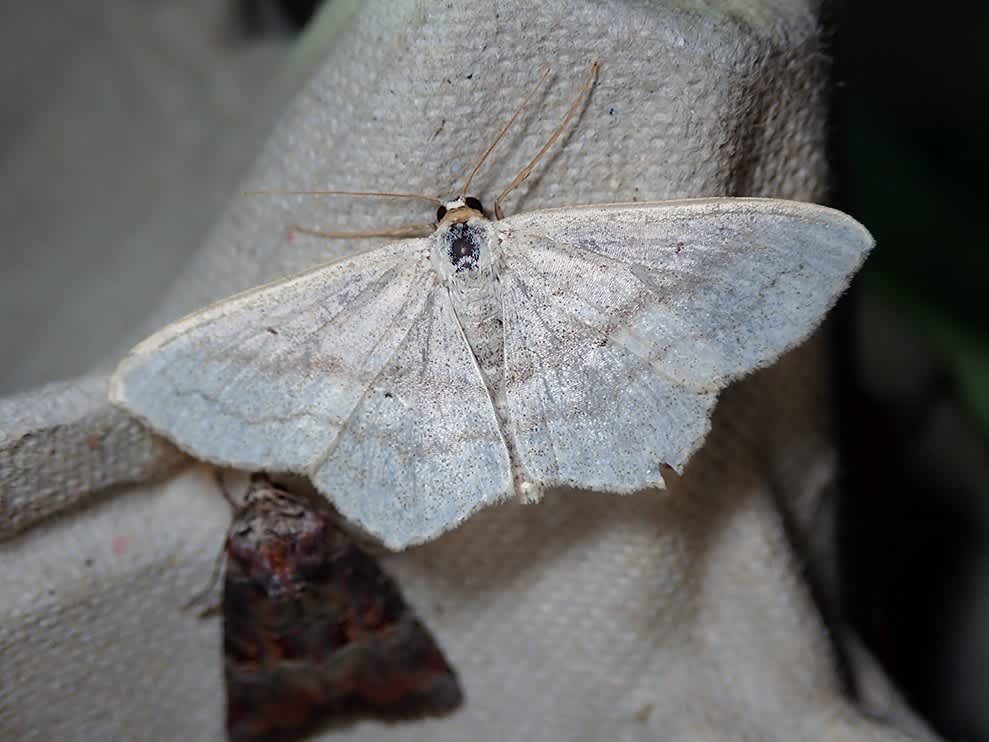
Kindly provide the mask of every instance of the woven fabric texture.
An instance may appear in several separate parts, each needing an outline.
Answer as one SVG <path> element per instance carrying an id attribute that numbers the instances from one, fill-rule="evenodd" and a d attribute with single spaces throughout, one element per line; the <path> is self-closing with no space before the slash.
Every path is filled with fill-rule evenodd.
<path id="1" fill-rule="evenodd" d="M 467 703 L 450 717 L 395 725 L 366 721 L 326 734 L 325 739 L 703 740 L 932 739 L 841 625 L 823 620 L 833 604 L 830 499 L 838 464 L 832 439 L 826 347 L 821 335 L 723 393 L 709 438 L 673 492 L 621 496 L 555 492 L 536 505 L 507 504 L 487 510 L 430 544 L 381 558 L 461 675 Z M 760 195 L 820 201 L 826 197 L 825 132 L 827 69 L 815 3 L 760 2 L 438 2 L 341 0 L 331 3 L 290 59 L 291 74 L 311 73 L 296 95 L 283 91 L 280 121 L 241 189 L 403 190 L 445 196 L 456 193 L 466 172 L 546 66 L 553 75 L 474 181 L 473 193 L 489 203 L 557 126 L 593 59 L 601 62 L 600 78 L 584 112 L 534 174 L 505 204 L 509 212 L 558 205 L 710 195 Z M 195 465 L 102 402 L 105 374 L 7 399 L 0 407 L 0 537 L 0 737 L 7 739 L 219 739 L 224 731 L 220 624 L 181 607 L 206 584 L 230 517 L 206 466 Z M 432 212 L 404 202 L 259 197 L 234 199 L 153 314 L 136 319 L 100 367 L 105 369 L 130 343 L 182 314 L 241 289 L 381 242 L 292 239 L 293 225 L 338 230 L 381 228 L 431 220 Z M 824 588 L 812 595 L 810 575 Z"/>

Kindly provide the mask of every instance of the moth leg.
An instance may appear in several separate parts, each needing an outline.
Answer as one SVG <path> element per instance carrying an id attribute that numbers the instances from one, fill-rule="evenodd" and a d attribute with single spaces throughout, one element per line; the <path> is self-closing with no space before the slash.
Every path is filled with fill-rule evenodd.
<path id="1" fill-rule="evenodd" d="M 671 466 L 663 462 L 659 467 L 659 471 L 667 490 L 674 493 L 680 485 L 681 475 Z"/>

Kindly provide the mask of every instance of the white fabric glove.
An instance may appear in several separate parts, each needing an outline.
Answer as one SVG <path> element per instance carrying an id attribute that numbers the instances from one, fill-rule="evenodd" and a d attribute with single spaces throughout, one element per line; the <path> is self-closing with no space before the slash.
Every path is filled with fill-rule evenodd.
<path id="1" fill-rule="evenodd" d="M 687 739 L 934 739 L 904 706 L 842 624 L 832 583 L 830 496 L 837 466 L 830 422 L 826 348 L 819 335 L 772 366 L 725 390 L 716 412 L 713 431 L 672 492 L 624 496 L 564 492 L 528 506 L 512 502 L 487 510 L 430 544 L 381 558 L 461 676 L 467 702 L 449 717 L 396 724 L 363 721 L 324 738 L 399 739 Z M 819 201 L 826 197 L 825 127 L 827 75 L 815 3 L 756 3 L 446 2 L 331 2 L 297 52 L 287 79 L 313 73 L 288 106 L 243 189 L 402 190 L 448 197 L 547 64 L 555 73 L 476 179 L 472 192 L 489 202 L 548 137 L 595 58 L 602 69 L 587 112 L 505 205 L 509 212 L 559 205 L 711 195 L 758 195 Z M 220 625 L 181 607 L 207 582 L 230 516 L 209 472 L 104 403 L 105 375 L 96 375 L 0 401 L 0 665 L 0 737 L 7 739 L 220 739 L 224 720 Z M 291 226 L 353 231 L 427 221 L 433 216 L 405 202 L 237 197 L 156 312 L 122 340 L 120 350 L 170 319 L 242 289 L 380 242 L 287 240 Z M 813 576 L 823 586 L 815 603 L 808 582 Z M 826 626 L 821 607 L 837 618 Z"/>

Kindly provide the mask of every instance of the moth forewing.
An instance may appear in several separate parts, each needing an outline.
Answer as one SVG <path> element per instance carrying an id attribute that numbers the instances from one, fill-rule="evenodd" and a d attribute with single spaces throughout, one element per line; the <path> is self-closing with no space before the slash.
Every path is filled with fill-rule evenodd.
<path id="1" fill-rule="evenodd" d="M 806 338 L 839 297 L 873 245 L 873 238 L 863 226 L 844 213 L 819 205 L 774 199 L 744 198 L 706 198 L 674 201 L 582 206 L 532 212 L 507 218 L 500 224 L 513 239 L 506 242 L 506 263 L 532 261 L 535 250 L 512 253 L 509 244 L 538 245 L 544 263 L 555 260 L 554 274 L 567 277 L 566 292 L 548 278 L 547 300 L 575 320 L 606 330 L 610 341 L 626 345 L 679 385 L 701 391 L 716 391 L 733 379 L 765 365 Z M 519 274 L 540 275 L 537 266 L 530 266 Z"/>
<path id="2" fill-rule="evenodd" d="M 437 281 L 429 262 L 430 241 L 424 239 L 403 241 L 343 259 L 238 295 L 181 319 L 142 342 L 122 361 L 110 382 L 111 400 L 125 407 L 192 455 L 220 465 L 244 469 L 309 474 L 326 455 L 354 409 L 425 310 L 427 295 Z"/>

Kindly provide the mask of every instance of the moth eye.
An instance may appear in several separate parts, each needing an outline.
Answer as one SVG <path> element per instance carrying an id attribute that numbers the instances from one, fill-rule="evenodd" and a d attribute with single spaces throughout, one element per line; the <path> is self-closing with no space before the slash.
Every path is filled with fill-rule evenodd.
<path id="1" fill-rule="evenodd" d="M 482 204 L 480 200 L 474 197 L 465 197 L 465 204 L 468 208 L 483 212 L 483 208 Z"/>
<path id="2" fill-rule="evenodd" d="M 438 207 L 436 217 L 438 222 L 442 219 L 447 212 L 447 208 L 443 205 Z"/>

